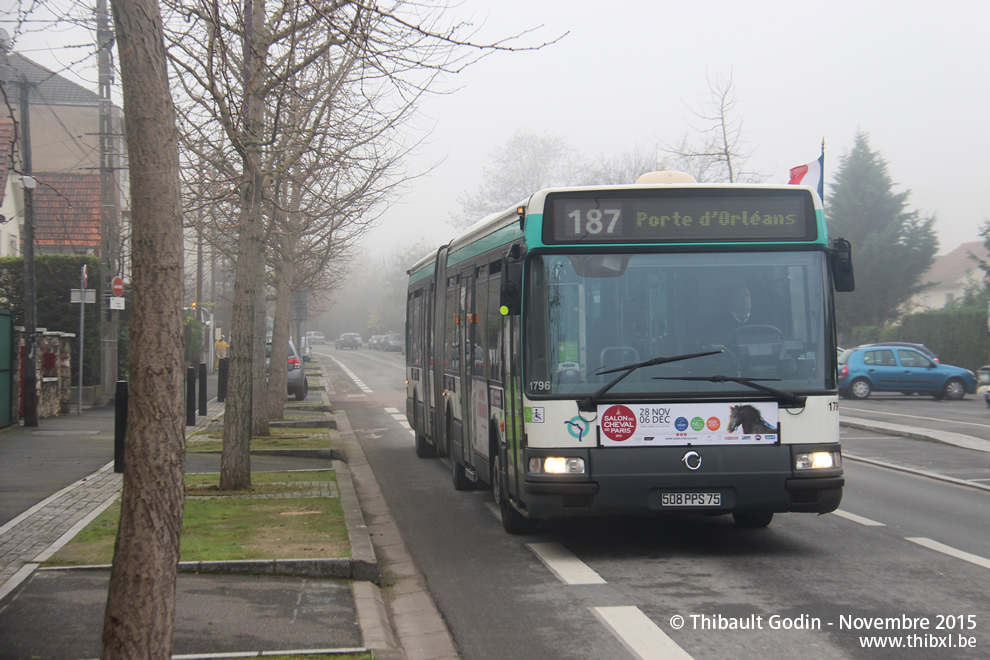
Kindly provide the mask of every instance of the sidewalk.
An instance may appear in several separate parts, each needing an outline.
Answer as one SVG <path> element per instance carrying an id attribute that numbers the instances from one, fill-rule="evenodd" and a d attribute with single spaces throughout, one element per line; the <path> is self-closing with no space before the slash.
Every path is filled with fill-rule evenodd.
<path id="1" fill-rule="evenodd" d="M 376 659 L 410 659 L 457 658 L 454 644 L 392 520 L 377 483 L 343 414 L 339 442 L 346 461 L 332 460 L 352 548 L 351 558 L 287 561 L 247 561 L 180 563 L 173 652 L 190 657 L 302 651 L 332 654 L 370 652 Z M 10 454 L 22 460 L 21 471 L 40 473 L 46 469 L 45 461 L 38 461 L 39 437 L 58 439 L 46 460 L 77 465 L 85 475 L 0 526 L 0 646 L 0 658 L 40 655 L 56 657 L 97 657 L 109 576 L 108 568 L 64 570 L 37 568 L 120 496 L 123 476 L 113 472 L 113 445 L 113 409 L 85 409 L 82 415 L 43 421 L 39 429 L 16 427 L 0 433 L 0 472 L 18 469 Z M 290 451 L 254 454 L 252 463 L 270 469 L 325 468 L 330 457 L 302 451 L 292 456 Z M 206 427 L 223 413 L 224 406 L 213 399 L 195 426 L 187 426 L 187 434 Z M 199 471 L 218 456 L 189 455 L 186 471 Z M 66 455 L 92 439 L 83 461 L 66 460 Z M 386 604 L 377 583 L 385 572 L 392 597 Z M 319 392 L 328 408 L 330 396 Z"/>
<path id="2" fill-rule="evenodd" d="M 5 468 L 9 446 L 16 444 L 23 445 L 16 450 L 24 452 L 23 443 L 30 443 L 38 437 L 60 437 L 68 441 L 48 451 L 59 451 L 65 454 L 73 450 L 69 445 L 84 439 L 103 438 L 101 456 L 112 459 L 93 472 L 39 502 L 0 527 L 0 601 L 37 568 L 115 501 L 121 493 L 123 474 L 114 472 L 113 451 L 114 413 L 112 406 L 85 410 L 82 414 L 42 420 L 37 428 L 17 427 L 8 430 L 3 437 Z M 207 416 L 197 416 L 197 425 L 186 427 L 188 433 L 204 428 L 223 411 L 223 405 L 214 400 L 209 404 Z M 47 448 L 33 447 L 32 454 Z M 56 462 L 53 456 L 46 462 L 50 465 Z"/>

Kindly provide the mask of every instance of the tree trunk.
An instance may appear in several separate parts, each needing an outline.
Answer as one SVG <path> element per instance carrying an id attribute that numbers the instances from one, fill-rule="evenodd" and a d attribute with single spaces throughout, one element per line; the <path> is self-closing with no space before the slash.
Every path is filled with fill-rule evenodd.
<path id="1" fill-rule="evenodd" d="M 104 621 L 102 658 L 170 658 L 175 608 L 175 584 L 183 510 L 184 435 L 183 290 L 182 214 L 178 173 L 179 167 L 174 109 L 169 90 L 160 11 L 155 0 L 112 0 L 120 61 L 131 181 L 134 304 L 131 326 L 131 380 L 125 448 L 125 470 L 120 518 Z"/>
<path id="2" fill-rule="evenodd" d="M 266 365 L 266 343 L 268 334 L 267 319 L 267 289 L 265 279 L 265 256 L 263 248 L 259 256 L 262 265 L 258 270 L 258 281 L 256 285 L 256 298 L 254 324 L 255 335 L 258 339 L 254 345 L 255 352 L 253 373 L 254 385 L 254 395 L 252 403 L 251 422 L 252 436 L 270 436 L 270 430 L 268 420 L 267 402 L 269 389 Z"/>
<path id="3" fill-rule="evenodd" d="M 272 342 L 272 365 L 283 364 L 281 369 L 270 368 L 268 398 L 268 415 L 270 419 L 283 419 L 285 402 L 287 397 L 287 373 L 288 345 L 290 337 L 290 320 L 293 290 L 292 285 L 294 277 L 294 264 L 292 260 L 293 236 L 289 233 L 283 233 L 276 250 L 278 262 L 276 266 L 276 295 Z M 300 350 L 297 342 L 297 350 Z"/>
<path id="4" fill-rule="evenodd" d="M 242 151 L 244 193 L 239 224 L 238 249 L 232 317 L 228 396 L 225 402 L 224 427 L 220 482 L 220 490 L 247 490 L 251 486 L 250 455 L 256 355 L 264 356 L 264 333 L 257 333 L 256 320 L 258 300 L 264 301 L 264 236 L 262 210 L 264 178 L 262 168 L 262 135 L 264 128 L 265 50 L 259 48 L 261 28 L 264 24 L 264 1 L 257 0 L 246 5 L 245 22 L 249 27 L 244 46 L 244 124 L 242 136 L 244 147 Z"/>

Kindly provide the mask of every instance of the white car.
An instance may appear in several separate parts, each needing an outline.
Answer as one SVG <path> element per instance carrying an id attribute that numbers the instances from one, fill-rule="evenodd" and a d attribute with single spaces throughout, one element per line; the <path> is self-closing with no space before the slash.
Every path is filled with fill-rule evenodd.
<path id="1" fill-rule="evenodd" d="M 325 336 L 322 332 L 316 331 L 310 331 L 305 334 L 311 344 L 324 344 L 326 341 Z"/>

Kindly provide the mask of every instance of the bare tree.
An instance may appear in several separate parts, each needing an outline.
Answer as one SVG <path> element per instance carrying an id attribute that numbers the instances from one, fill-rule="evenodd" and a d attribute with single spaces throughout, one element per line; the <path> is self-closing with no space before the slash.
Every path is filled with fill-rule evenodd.
<path id="1" fill-rule="evenodd" d="M 629 184 L 635 182 L 638 177 L 647 172 L 660 170 L 664 169 L 663 164 L 658 162 L 656 153 L 651 149 L 647 151 L 637 148 L 614 157 L 608 157 L 602 154 L 596 159 L 590 161 L 582 173 L 580 184 L 585 185 L 610 185 Z"/>
<path id="2" fill-rule="evenodd" d="M 272 204 L 276 180 L 301 173 L 339 180 L 326 174 L 348 168 L 352 162 L 331 150 L 318 153 L 322 172 L 300 162 L 307 150 L 287 145 L 282 136 L 291 136 L 294 145 L 317 144 L 316 134 L 304 125 L 307 86 L 320 77 L 306 73 L 321 66 L 327 75 L 319 94 L 339 102 L 343 93 L 356 100 L 378 99 L 373 109 L 380 116 L 388 116 L 392 131 L 410 116 L 420 96 L 433 88 L 440 74 L 456 72 L 490 51 L 514 50 L 512 38 L 492 44 L 472 44 L 468 25 L 442 23 L 442 9 L 399 0 L 387 6 L 350 1 L 329 4 L 299 0 L 267 5 L 263 0 L 255 0 L 239 13 L 229 4 L 211 0 L 191 6 L 178 0 L 165 0 L 170 12 L 169 54 L 177 72 L 176 83 L 187 103 L 183 123 L 189 133 L 199 138 L 190 153 L 201 159 L 196 175 L 213 179 L 211 190 L 228 192 L 223 204 L 235 208 L 237 255 L 231 328 L 230 367 L 221 464 L 221 488 L 244 488 L 250 485 L 249 447 L 252 430 L 267 424 L 264 367 L 265 242 L 276 229 L 264 209 L 288 210 Z M 331 133 L 340 126 L 361 125 L 370 103 L 343 103 L 352 116 L 321 115 L 320 131 Z M 362 136 L 365 152 L 375 164 L 396 140 L 396 133 L 381 131 Z M 297 179 L 293 185 L 317 197 L 316 187 Z M 276 363 L 282 342 L 275 343 L 271 360 Z"/>
<path id="3" fill-rule="evenodd" d="M 489 214 L 502 211 L 523 200 L 541 188 L 573 184 L 579 177 L 575 151 L 559 136 L 548 136 L 525 132 L 518 132 L 504 145 L 493 152 L 490 158 L 492 163 L 483 169 L 481 183 L 477 193 L 458 199 L 463 208 L 460 216 L 453 221 L 458 226 L 467 227 Z"/>
<path id="4" fill-rule="evenodd" d="M 120 517 L 104 623 L 102 658 L 171 658 L 175 603 L 175 584 L 183 510 L 184 428 L 182 410 L 183 375 L 182 304 L 183 250 L 175 115 L 169 88 L 161 17 L 156 0 L 112 0 L 121 70 L 131 181 L 134 304 L 131 333 L 131 387 L 125 447 L 125 470 Z"/>
<path id="5" fill-rule="evenodd" d="M 696 129 L 697 137 L 684 136 L 678 146 L 664 146 L 661 150 L 669 156 L 664 169 L 682 170 L 692 175 L 697 180 L 703 182 L 755 182 L 765 179 L 763 175 L 745 170 L 745 162 L 752 153 L 744 148 L 742 120 L 735 116 L 736 103 L 731 72 L 727 78 L 717 75 L 714 81 L 709 80 L 709 99 L 704 109 L 692 111 L 703 124 Z"/>

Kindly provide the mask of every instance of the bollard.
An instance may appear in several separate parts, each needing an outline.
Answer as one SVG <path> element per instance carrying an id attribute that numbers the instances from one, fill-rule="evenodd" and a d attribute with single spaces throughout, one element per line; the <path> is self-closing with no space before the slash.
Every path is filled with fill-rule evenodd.
<path id="1" fill-rule="evenodd" d="M 117 381 L 115 399 L 115 422 L 114 453 L 114 473 L 124 473 L 124 452 L 127 421 L 128 401 L 128 384 L 126 380 Z"/>
<path id="2" fill-rule="evenodd" d="M 207 378 L 207 364 L 201 362 L 199 366 L 199 385 L 200 389 L 199 394 L 199 415 L 206 416 L 208 412 L 208 401 Z"/>
<path id="3" fill-rule="evenodd" d="M 190 366 L 187 370 L 187 413 L 186 424 L 192 426 L 196 424 L 196 371 L 194 367 Z"/>
<path id="4" fill-rule="evenodd" d="M 225 401 L 227 390 L 227 385 L 229 370 L 229 358 L 220 358 L 218 362 L 218 380 L 217 399 L 218 403 L 222 403 Z"/>

